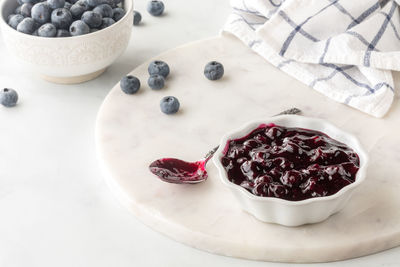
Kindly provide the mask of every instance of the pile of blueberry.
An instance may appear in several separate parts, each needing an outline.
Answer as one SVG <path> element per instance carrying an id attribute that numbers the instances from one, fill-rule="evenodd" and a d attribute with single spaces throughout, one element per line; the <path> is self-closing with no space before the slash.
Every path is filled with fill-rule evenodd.
<path id="1" fill-rule="evenodd" d="M 44 37 L 63 37 L 76 36 L 86 34 L 100 30 L 110 26 L 120 19 L 125 15 L 125 11 L 122 6 L 121 0 L 45 0 L 17 0 L 19 4 L 14 13 L 8 17 L 8 24 L 13 28 L 20 32 L 27 34 Z"/>

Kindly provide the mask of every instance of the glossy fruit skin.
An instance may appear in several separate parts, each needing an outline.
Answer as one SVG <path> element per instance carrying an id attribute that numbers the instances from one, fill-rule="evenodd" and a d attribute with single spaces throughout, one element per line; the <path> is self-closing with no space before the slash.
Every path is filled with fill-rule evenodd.
<path id="1" fill-rule="evenodd" d="M 150 75 L 154 75 L 157 74 L 162 76 L 165 78 L 169 75 L 170 71 L 168 64 L 163 61 L 159 60 L 158 60 L 151 62 L 148 67 L 148 72 Z"/>
<path id="2" fill-rule="evenodd" d="M 124 77 L 123 77 L 120 82 L 120 86 L 122 91 L 127 94 L 134 94 L 138 92 L 140 88 L 141 84 L 140 85 L 140 80 L 136 77 L 132 75 L 128 75 Z"/>
<path id="3" fill-rule="evenodd" d="M 0 104 L 1 104 L 6 107 L 13 107 L 17 104 L 18 100 L 18 96 L 17 92 L 13 89 L 9 88 L 5 88 L 1 90 L 0 91 Z"/>
<path id="4" fill-rule="evenodd" d="M 50 22 L 52 9 L 50 7 L 47 3 L 48 2 L 42 2 L 36 4 L 32 7 L 31 14 L 32 19 L 41 24 L 41 25 L 46 23 L 49 22 Z"/>
<path id="5" fill-rule="evenodd" d="M 147 5 L 147 10 L 151 15 L 156 16 L 160 16 L 164 11 L 165 7 L 163 2 L 161 1 L 155 0 L 151 0 L 153 1 L 149 1 Z"/>
<path id="6" fill-rule="evenodd" d="M 137 11 L 134 11 L 134 16 L 133 25 L 139 25 L 142 19 L 141 13 Z"/>
<path id="7" fill-rule="evenodd" d="M 210 80 L 218 80 L 222 78 L 224 74 L 224 68 L 222 64 L 216 61 L 210 61 L 205 67 L 204 71 L 204 75 Z"/>
<path id="8" fill-rule="evenodd" d="M 149 77 L 148 82 L 149 87 L 154 90 L 159 90 L 163 88 L 165 84 L 165 81 L 163 76 L 162 75 L 154 74 Z"/>
<path id="9" fill-rule="evenodd" d="M 71 13 L 68 9 L 64 8 L 54 9 L 51 15 L 51 21 L 57 28 L 58 29 L 69 29 L 69 27 L 72 23 L 73 22 L 73 18 Z"/>
<path id="10" fill-rule="evenodd" d="M 85 23 L 91 28 L 96 28 L 101 26 L 102 22 L 102 15 L 98 13 L 91 11 L 88 11 L 84 12 L 81 18 L 81 20 Z"/>
<path id="11" fill-rule="evenodd" d="M 35 21 L 31 18 L 25 18 L 18 24 L 17 29 L 17 31 L 27 34 L 32 34 L 36 29 Z"/>
<path id="12" fill-rule="evenodd" d="M 162 98 L 160 102 L 160 108 L 162 112 L 169 115 L 172 114 L 177 113 L 180 107 L 180 103 L 178 99 L 176 97 L 172 96 L 167 96 L 163 98 Z"/>
<path id="13" fill-rule="evenodd" d="M 90 33 L 90 28 L 87 24 L 80 20 L 77 20 L 72 23 L 69 29 L 71 36 L 77 36 L 86 34 Z"/>
<path id="14" fill-rule="evenodd" d="M 45 23 L 47 24 L 43 24 L 38 30 L 38 35 L 42 37 L 55 37 L 57 34 L 57 29 L 54 25 L 50 23 Z"/>

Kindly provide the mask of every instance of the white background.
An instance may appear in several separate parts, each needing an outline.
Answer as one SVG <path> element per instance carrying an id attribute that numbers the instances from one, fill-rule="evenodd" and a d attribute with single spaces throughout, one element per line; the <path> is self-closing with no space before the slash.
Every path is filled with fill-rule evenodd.
<path id="1" fill-rule="evenodd" d="M 188 247 L 163 236 L 144 225 L 118 203 L 104 184 L 95 154 L 94 131 L 96 114 L 103 100 L 109 91 L 122 77 L 144 61 L 166 50 L 188 42 L 217 35 L 230 11 L 228 0 L 166 0 L 166 15 L 159 18 L 151 17 L 145 10 L 146 1 L 138 0 L 134 7 L 142 13 L 143 23 L 134 29 L 132 38 L 125 54 L 98 79 L 84 84 L 65 86 L 48 83 L 20 69 L 5 50 L 4 43 L 0 40 L 0 87 L 14 88 L 19 92 L 20 100 L 17 107 L 10 109 L 0 107 L 0 267 L 77 267 L 174 266 L 292 266 L 296 264 L 282 264 L 248 261 L 214 255 Z M 348 261 L 326 264 L 322 266 L 381 266 L 390 267 L 400 266 L 400 247 L 374 255 Z"/>

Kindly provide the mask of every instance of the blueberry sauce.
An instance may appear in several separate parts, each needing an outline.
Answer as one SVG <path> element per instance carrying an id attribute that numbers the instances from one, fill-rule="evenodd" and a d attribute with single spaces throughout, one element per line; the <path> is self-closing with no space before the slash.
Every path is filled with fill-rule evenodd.
<path id="1" fill-rule="evenodd" d="M 160 178 L 161 180 L 172 183 L 181 183 L 185 182 L 189 183 L 191 182 L 195 183 L 207 179 L 208 175 L 205 169 L 205 161 L 193 162 L 188 162 L 173 158 L 162 158 L 164 159 L 157 160 L 150 164 L 149 168 L 151 172 Z"/>
<path id="2" fill-rule="evenodd" d="M 229 180 L 234 183 L 246 189 L 254 195 L 265 197 L 274 197 L 292 201 L 298 201 L 311 198 L 333 195 L 344 187 L 354 182 L 359 168 L 359 157 L 351 148 L 321 132 L 299 128 L 289 128 L 272 124 L 263 124 L 244 137 L 227 142 L 221 162 L 225 169 Z"/>

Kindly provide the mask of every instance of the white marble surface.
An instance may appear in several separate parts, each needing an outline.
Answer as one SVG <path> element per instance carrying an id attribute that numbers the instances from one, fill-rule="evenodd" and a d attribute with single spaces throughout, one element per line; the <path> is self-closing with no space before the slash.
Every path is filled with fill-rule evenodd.
<path id="1" fill-rule="evenodd" d="M 138 95 L 126 96 L 117 84 L 100 108 L 96 130 L 96 141 L 109 185 L 116 196 L 138 217 L 148 225 L 174 239 L 194 247 L 219 254 L 249 259 L 285 262 L 323 262 L 347 259 L 374 253 L 400 244 L 400 213 L 396 212 L 399 208 L 400 195 L 396 193 L 400 187 L 400 171 L 398 167 L 400 141 L 392 132 L 400 122 L 400 111 L 396 101 L 385 120 L 375 119 L 354 109 L 328 99 L 270 65 L 232 36 L 224 36 L 184 46 L 156 57 L 167 62 L 173 71 L 167 81 L 167 87 L 156 92 L 143 85 Z M 209 178 L 206 182 L 196 185 L 178 185 L 161 182 L 148 170 L 148 165 L 155 159 L 166 157 L 180 158 L 193 161 L 200 157 L 227 133 L 254 119 L 265 118 L 293 106 L 300 108 L 305 116 L 313 116 L 327 120 L 348 133 L 357 136 L 371 160 L 366 179 L 355 191 L 343 210 L 321 223 L 296 227 L 288 227 L 260 222 L 243 211 L 230 191 L 219 179 L 217 169 L 212 163 L 207 166 Z M 209 60 L 216 60 L 224 63 L 225 77 L 215 83 L 205 79 L 201 71 Z M 173 95 L 180 99 L 182 109 L 174 116 L 165 116 L 159 111 L 158 102 L 164 95 Z M 143 80 L 148 76 L 146 62 L 131 73 Z"/>
<path id="2" fill-rule="evenodd" d="M 136 28 L 128 50 L 103 76 L 94 81 L 77 86 L 53 85 L 27 73 L 22 74 L 4 49 L 4 44 L 0 39 L 0 86 L 16 88 L 20 94 L 20 102 L 17 108 L 0 110 L 0 266 L 13 267 L 82 266 L 86 267 L 164 266 L 240 266 L 277 266 L 281 267 L 298 266 L 293 264 L 277 264 L 242 260 L 214 255 L 175 242 L 145 226 L 117 202 L 105 184 L 96 159 L 94 140 L 94 125 L 97 111 L 105 96 L 121 77 L 148 58 L 180 44 L 217 34 L 229 10 L 227 1 L 203 0 L 165 0 L 168 15 L 161 19 L 150 18 L 144 11 L 144 27 Z M 374 255 L 348 261 L 328 264 L 322 266 L 375 266 L 396 267 L 400 261 L 400 247 Z M 138 9 L 143 11 L 146 1 L 137 1 Z"/>

